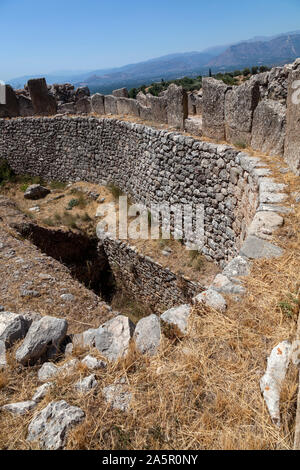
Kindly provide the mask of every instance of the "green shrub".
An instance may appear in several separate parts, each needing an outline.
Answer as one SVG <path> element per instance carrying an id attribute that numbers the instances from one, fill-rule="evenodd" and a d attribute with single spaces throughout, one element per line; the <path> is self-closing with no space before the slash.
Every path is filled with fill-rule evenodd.
<path id="1" fill-rule="evenodd" d="M 54 190 L 56 189 L 58 190 L 62 190 L 66 188 L 67 183 L 58 181 L 51 181 L 50 184 L 50 188 Z"/>
<path id="2" fill-rule="evenodd" d="M 0 185 L 4 184 L 7 182 L 14 181 L 15 177 L 15 175 L 13 171 L 8 163 L 5 159 L 0 159 Z"/>
<path id="3" fill-rule="evenodd" d="M 75 207 L 79 206 L 79 199 L 76 199 L 74 198 L 70 200 L 67 206 L 67 210 L 71 210 Z"/>
<path id="4" fill-rule="evenodd" d="M 122 197 L 123 193 L 121 189 L 116 185 L 113 183 L 109 183 L 107 186 L 107 187 L 115 199 L 118 199 L 121 195 Z"/>
<path id="5" fill-rule="evenodd" d="M 237 142 L 234 144 L 237 148 L 244 149 L 248 146 L 243 142 Z"/>

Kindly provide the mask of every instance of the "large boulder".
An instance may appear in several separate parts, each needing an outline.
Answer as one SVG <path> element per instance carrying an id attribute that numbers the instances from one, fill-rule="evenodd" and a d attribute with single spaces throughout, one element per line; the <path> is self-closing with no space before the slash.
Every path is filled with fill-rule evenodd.
<path id="1" fill-rule="evenodd" d="M 27 199 L 33 200 L 37 200 L 45 198 L 50 192 L 50 190 L 38 184 L 34 184 L 34 185 L 29 186 L 26 190 L 24 194 L 24 198 Z"/>
<path id="2" fill-rule="evenodd" d="M 105 113 L 106 114 L 116 115 L 117 113 L 117 98 L 111 95 L 105 95 L 104 99 Z"/>
<path id="3" fill-rule="evenodd" d="M 216 141 L 225 141 L 225 97 L 227 93 L 231 88 L 226 85 L 221 81 L 211 78 L 205 78 L 203 81 L 203 134 L 208 137 Z"/>
<path id="4" fill-rule="evenodd" d="M 5 103 L 3 104 L 2 105 L 0 101 L 0 118 L 10 117 L 10 118 L 19 116 L 19 105 L 17 97 L 13 89 L 10 85 L 1 85 L 1 97 L 2 95 L 2 89 L 4 89 L 4 95 Z"/>
<path id="5" fill-rule="evenodd" d="M 166 94 L 167 104 L 167 113 L 168 125 L 177 129 L 184 129 L 184 123 L 188 116 L 188 101 L 187 92 L 181 87 L 174 84 L 171 84 L 168 89 Z"/>
<path id="6" fill-rule="evenodd" d="M 266 100 L 260 102 L 254 112 L 252 130 L 251 145 L 254 150 L 260 151 L 266 153 L 271 156 L 276 155 L 282 156 L 284 152 L 284 146 L 286 126 L 286 107 L 278 102 L 271 100 Z"/>
<path id="7" fill-rule="evenodd" d="M 191 311 L 190 305 L 186 304 L 178 307 L 172 308 L 165 312 L 161 316 L 161 320 L 165 323 L 169 325 L 179 336 L 184 335 L 187 333 L 188 322 Z"/>
<path id="8" fill-rule="evenodd" d="M 56 114 L 57 110 L 57 104 L 55 98 L 49 93 L 45 78 L 38 79 L 32 79 L 28 81 L 28 87 L 35 115 L 52 115 Z"/>
<path id="9" fill-rule="evenodd" d="M 127 353 L 130 341 L 134 332 L 135 326 L 128 317 L 120 315 L 107 322 L 98 329 L 95 338 L 95 346 L 104 357 L 111 361 L 115 361 L 123 356 Z"/>
<path id="10" fill-rule="evenodd" d="M 112 91 L 112 95 L 118 98 L 129 98 L 128 92 L 127 88 L 123 88 L 115 90 Z"/>
<path id="11" fill-rule="evenodd" d="M 234 87 L 226 93 L 225 104 L 225 116 L 226 136 L 226 140 L 236 145 L 244 144 L 248 146 L 251 142 L 251 135 L 253 118 L 253 114 L 259 102 L 260 97 L 259 86 L 257 82 L 253 82 L 249 81 L 239 86 Z"/>
<path id="12" fill-rule="evenodd" d="M 59 450 L 64 448 L 69 430 L 73 427 L 81 423 L 85 417 L 85 413 L 78 407 L 71 406 L 63 400 L 58 402 L 52 402 L 34 417 L 29 426 L 28 430 L 27 441 L 32 442 L 38 442 L 41 448 L 47 450 Z"/>
<path id="13" fill-rule="evenodd" d="M 34 111 L 31 99 L 23 95 L 19 95 L 18 97 L 19 111 L 19 115 L 22 117 L 34 116 Z"/>
<path id="14" fill-rule="evenodd" d="M 31 322 L 21 315 L 16 314 L 11 312 L 0 312 L 0 341 L 3 341 L 7 347 L 11 346 L 15 342 L 19 340 L 24 338 L 30 326 Z"/>
<path id="15" fill-rule="evenodd" d="M 160 344 L 161 338 L 161 332 L 160 321 L 158 317 L 154 314 L 142 319 L 137 323 L 136 328 L 134 334 L 134 338 L 137 349 L 140 353 L 144 354 L 148 354 L 152 356 L 156 354 Z"/>
<path id="16" fill-rule="evenodd" d="M 88 87 L 86 86 L 82 87 L 80 87 L 76 89 L 74 99 L 75 97 L 75 102 L 76 102 L 84 98 L 89 97 L 90 97 L 90 91 Z"/>
<path id="17" fill-rule="evenodd" d="M 101 93 L 97 93 L 93 95 L 92 94 L 91 100 L 92 112 L 97 113 L 95 114 L 103 115 L 105 114 L 104 99 L 104 95 L 100 94 Z"/>
<path id="18" fill-rule="evenodd" d="M 146 97 L 147 101 L 147 105 L 150 109 L 150 119 L 148 118 L 149 120 L 154 120 L 152 121 L 163 123 L 167 123 L 168 121 L 167 108 L 167 101 L 165 97 L 157 97 L 147 93 Z M 142 114 L 140 110 L 140 114 L 142 118 Z"/>
<path id="19" fill-rule="evenodd" d="M 136 100 L 128 98 L 118 98 L 117 101 L 117 114 L 122 115 L 122 114 L 126 115 L 139 116 L 139 106 Z"/>
<path id="20" fill-rule="evenodd" d="M 17 361 L 25 365 L 34 362 L 43 357 L 48 358 L 48 357 L 53 358 L 59 351 L 60 346 L 65 337 L 67 332 L 68 325 L 67 320 L 46 316 L 40 320 L 33 323 L 30 328 L 22 345 L 16 352 L 16 357 Z"/>
<path id="21" fill-rule="evenodd" d="M 208 289 L 197 296 L 193 299 L 196 304 L 202 304 L 207 306 L 213 309 L 221 312 L 225 312 L 227 308 L 227 305 L 225 300 L 223 296 L 219 293 L 213 289 Z"/>
<path id="22" fill-rule="evenodd" d="M 300 67 L 299 70 L 291 71 L 289 78 L 288 87 L 287 112 L 287 123 L 285 144 L 284 159 L 295 174 L 300 176 L 300 131 L 299 133 L 300 125 Z"/>

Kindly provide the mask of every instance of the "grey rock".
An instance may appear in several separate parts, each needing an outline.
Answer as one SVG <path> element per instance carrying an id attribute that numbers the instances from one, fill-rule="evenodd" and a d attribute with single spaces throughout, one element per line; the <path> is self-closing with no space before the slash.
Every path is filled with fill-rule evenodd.
<path id="1" fill-rule="evenodd" d="M 19 115 L 23 117 L 33 116 L 34 115 L 34 111 L 31 99 L 23 95 L 20 95 L 16 98 L 18 99 L 19 111 Z"/>
<path id="2" fill-rule="evenodd" d="M 240 256 L 238 256 L 231 260 L 224 269 L 222 274 L 228 278 L 228 279 L 232 279 L 240 277 L 247 276 L 250 274 L 250 266 L 249 261 L 244 258 Z"/>
<path id="3" fill-rule="evenodd" d="M 166 95 L 167 103 L 167 117 L 169 126 L 174 127 L 177 129 L 184 129 L 184 123 L 188 116 L 188 99 L 186 91 L 182 87 L 178 87 L 176 84 L 171 84 L 168 88 Z"/>
<path id="4" fill-rule="evenodd" d="M 28 187 L 24 194 L 24 197 L 25 199 L 36 200 L 44 198 L 50 193 L 50 190 L 38 184 L 35 184 Z"/>
<path id="5" fill-rule="evenodd" d="M 268 259 L 272 258 L 276 258 L 282 256 L 283 250 L 277 246 L 267 241 L 261 239 L 254 236 L 249 236 L 244 243 L 240 251 L 240 255 L 250 259 L 268 258 Z"/>
<path id="6" fill-rule="evenodd" d="M 90 376 L 78 381 L 75 383 L 74 388 L 80 393 L 85 394 L 83 393 L 88 393 L 97 386 L 98 383 L 96 379 L 96 377 L 93 373 L 93 375 L 90 375 Z"/>
<path id="7" fill-rule="evenodd" d="M 267 240 L 271 240 L 273 232 L 280 228 L 284 224 L 284 219 L 279 215 L 274 212 L 257 212 L 248 230 L 248 235 L 252 235 Z"/>
<path id="8" fill-rule="evenodd" d="M 157 353 L 160 343 L 161 339 L 161 334 L 160 319 L 155 315 L 153 314 L 145 318 L 142 318 L 137 324 L 134 334 L 134 338 L 136 346 L 139 352 L 143 354 L 149 354 L 151 357 Z"/>
<path id="9" fill-rule="evenodd" d="M 4 341 L 6 348 L 10 346 L 15 342 L 25 337 L 26 334 L 30 326 L 31 322 L 25 319 L 24 316 L 20 315 L 10 312 L 0 312 L 0 341 Z"/>
<path id="10" fill-rule="evenodd" d="M 91 113 L 92 109 L 91 102 L 91 98 L 86 96 L 77 101 L 75 104 L 75 112 L 78 114 L 87 114 Z"/>
<path id="11" fill-rule="evenodd" d="M 115 361 L 123 356 L 127 353 L 130 341 L 133 335 L 135 326 L 128 317 L 120 315 L 107 322 L 98 329 L 95 338 L 95 345 L 102 355 L 111 361 Z"/>
<path id="12" fill-rule="evenodd" d="M 129 97 L 127 88 L 123 88 L 115 90 L 112 91 L 112 95 L 118 98 L 127 98 Z"/>
<path id="13" fill-rule="evenodd" d="M 4 104 L 0 104 L 0 118 L 4 118 L 8 117 L 10 118 L 17 117 L 19 114 L 19 105 L 17 97 L 13 89 L 10 85 L 5 85 L 6 103 Z"/>
<path id="14" fill-rule="evenodd" d="M 120 115 L 124 115 L 139 116 L 139 106 L 136 100 L 128 98 L 118 98 L 117 101 L 117 114 Z"/>
<path id="15" fill-rule="evenodd" d="M 44 399 L 49 391 L 53 386 L 54 385 L 50 382 L 46 382 L 48 383 L 45 383 L 39 387 L 37 389 L 32 399 L 34 402 L 38 403 Z"/>
<path id="16" fill-rule="evenodd" d="M 240 295 L 244 295 L 246 291 L 244 287 L 238 282 L 233 279 L 232 280 L 222 274 L 218 274 L 215 278 L 210 288 L 220 293 L 228 294 L 233 295 L 233 294 Z"/>
<path id="17" fill-rule="evenodd" d="M 225 312 L 227 308 L 227 305 L 225 300 L 223 296 L 216 291 L 212 289 L 208 289 L 197 296 L 192 300 L 197 304 L 198 303 L 202 303 L 207 306 L 213 309 L 221 312 Z"/>
<path id="18" fill-rule="evenodd" d="M 204 135 L 217 141 L 221 141 L 225 140 L 225 97 L 231 88 L 226 85 L 222 82 L 213 78 L 205 78 L 203 82 L 203 133 Z"/>
<path id="19" fill-rule="evenodd" d="M 100 94 L 101 93 L 97 93 L 93 95 L 92 94 L 91 100 L 92 112 L 97 113 L 95 114 L 103 115 L 105 114 L 104 99 L 104 95 Z"/>
<path id="20" fill-rule="evenodd" d="M 105 113 L 105 114 L 109 114 L 116 115 L 117 113 L 117 98 L 111 95 L 105 95 L 104 99 Z"/>
<path id="21" fill-rule="evenodd" d="M 66 320 L 54 318 L 54 317 L 45 316 L 41 320 L 34 322 L 30 328 L 22 345 L 16 352 L 16 357 L 17 361 L 25 365 L 29 362 L 35 362 L 43 356 L 49 357 L 50 351 L 53 358 L 53 350 L 58 353 L 61 344 L 66 335 L 68 325 Z"/>
<path id="22" fill-rule="evenodd" d="M 35 401 L 25 401 L 23 402 L 15 403 L 4 405 L 1 409 L 15 415 L 24 415 L 29 412 L 35 408 L 36 408 L 37 404 Z"/>
<path id="23" fill-rule="evenodd" d="M 85 413 L 78 407 L 71 406 L 63 400 L 58 402 L 51 402 L 49 405 L 36 415 L 30 424 L 28 430 L 27 440 L 30 442 L 39 442 L 40 448 L 47 450 L 59 450 L 64 448 L 69 430 L 83 421 L 85 417 Z"/>
<path id="24" fill-rule="evenodd" d="M 185 335 L 187 331 L 188 321 L 191 312 L 191 308 L 190 305 L 185 304 L 168 310 L 161 315 L 161 320 L 166 323 L 176 327 L 179 331 L 179 333 Z"/>
<path id="25" fill-rule="evenodd" d="M 107 367 L 107 363 L 104 361 L 98 359 L 90 355 L 87 356 L 80 362 L 84 365 L 89 369 L 92 370 L 104 369 Z"/>
<path id="26" fill-rule="evenodd" d="M 60 297 L 63 301 L 68 302 L 73 302 L 75 299 L 74 295 L 70 294 L 62 294 Z"/>
<path id="27" fill-rule="evenodd" d="M 96 333 L 99 331 L 96 329 L 89 329 L 84 332 L 79 334 L 75 334 L 73 338 L 73 344 L 76 348 L 76 346 L 83 347 L 89 347 L 91 348 L 95 346 L 95 341 Z"/>
<path id="28" fill-rule="evenodd" d="M 39 369 L 38 374 L 38 378 L 40 382 L 47 382 L 52 379 L 53 379 L 57 376 L 59 372 L 59 368 L 55 365 L 52 363 L 46 362 L 48 363 L 44 363 L 42 367 Z"/>
<path id="29" fill-rule="evenodd" d="M 300 135 L 299 131 L 300 109 L 300 96 L 299 91 L 300 69 L 291 72 L 289 76 L 288 85 L 287 112 L 287 120 L 286 135 L 284 155 L 284 159 L 294 173 L 299 176 L 300 174 Z"/>
<path id="30" fill-rule="evenodd" d="M 102 392 L 106 400 L 110 405 L 112 409 L 120 410 L 124 412 L 128 411 L 132 399 L 132 395 L 127 386 L 124 380 L 121 379 L 119 383 L 118 382 L 112 385 L 105 387 Z"/>

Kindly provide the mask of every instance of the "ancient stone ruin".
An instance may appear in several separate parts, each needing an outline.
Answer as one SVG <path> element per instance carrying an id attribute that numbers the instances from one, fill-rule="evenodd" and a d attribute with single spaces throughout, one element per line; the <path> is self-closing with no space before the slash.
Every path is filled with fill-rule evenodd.
<path id="1" fill-rule="evenodd" d="M 209 281 L 196 281 L 163 265 L 153 257 L 147 256 L 126 239 L 117 239 L 107 232 L 99 236 L 47 227 L 21 211 L 7 196 L 0 196 L 0 246 L 5 262 L 14 263 L 15 254 L 23 250 L 30 262 L 21 276 L 18 270 L 14 282 L 24 281 L 19 288 L 21 298 L 36 300 L 47 285 L 66 284 L 59 296 L 48 294 L 44 312 L 13 312 L 4 305 L 0 310 L 0 369 L 10 370 L 8 358 L 12 353 L 19 367 L 37 370 L 39 385 L 29 400 L 3 404 L 0 412 L 23 416 L 35 410 L 27 430 L 26 443 L 37 443 L 43 449 L 64 449 L 73 428 L 85 422 L 86 412 L 63 399 L 51 400 L 35 411 L 63 378 L 78 377 L 71 390 L 75 397 L 100 394 L 111 410 L 129 414 L 134 393 L 126 377 L 121 375 L 112 383 L 101 384 L 100 374 L 112 364 L 130 357 L 133 348 L 150 361 L 158 355 L 165 337 L 172 340 L 172 348 L 189 336 L 189 325 L 196 307 L 209 316 L 210 309 L 222 317 L 232 302 L 239 302 L 247 293 L 244 283 L 254 261 L 280 259 L 285 249 L 274 242 L 273 236 L 283 225 L 292 208 L 287 206 L 290 195 L 286 184 L 278 182 L 264 157 L 277 157 L 282 160 L 281 174 L 291 171 L 300 176 L 299 107 L 295 100 L 295 81 L 300 80 L 300 60 L 294 63 L 254 76 L 240 86 L 231 87 L 213 78 L 204 78 L 202 91 L 187 94 L 184 89 L 173 84 L 159 96 L 139 93 L 136 99 L 130 99 L 125 88 L 113 91 L 111 95 L 93 94 L 85 87 L 75 88 L 68 84 L 47 86 L 45 79 L 30 80 L 24 90 L 14 90 L 7 85 L 7 103 L 0 106 L 0 156 L 15 174 L 43 178 L 46 182 L 89 183 L 107 187 L 111 184 L 151 212 L 151 204 L 203 206 L 203 243 L 200 253 L 219 270 Z M 261 379 L 261 389 L 274 425 L 280 426 L 280 394 L 290 362 L 291 344 L 285 340 L 272 350 L 265 375 Z M 127 315 L 114 311 L 109 304 L 118 284 L 133 298 L 152 308 L 152 313 L 134 323 Z M 64 198 L 66 194 L 55 195 L 40 183 L 25 188 L 24 199 L 35 201 Z M 49 265 L 54 275 L 40 272 L 40 292 L 29 283 L 36 270 Z M 49 313 L 57 305 L 75 313 L 68 320 Z M 196 240 L 183 228 L 181 242 L 183 247 Z M 99 318 L 97 325 L 90 325 L 87 312 L 96 310 Z M 77 305 L 76 293 L 81 292 L 82 304 Z M 88 193 L 91 200 L 99 202 L 99 196 Z M 38 205 L 31 208 L 32 213 L 41 209 Z M 167 258 L 172 251 L 163 253 Z"/>

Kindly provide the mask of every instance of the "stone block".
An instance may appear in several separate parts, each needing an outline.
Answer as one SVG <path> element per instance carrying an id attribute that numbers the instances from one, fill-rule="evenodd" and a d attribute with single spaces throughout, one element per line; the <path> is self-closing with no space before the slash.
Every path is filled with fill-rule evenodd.
<path id="1" fill-rule="evenodd" d="M 291 169 L 296 175 L 300 176 L 300 69 L 291 71 L 289 78 L 288 85 L 287 114 L 287 121 L 285 145 L 284 158 Z"/>
<path id="2" fill-rule="evenodd" d="M 267 154 L 271 156 L 276 155 L 282 156 L 284 152 L 284 146 L 286 127 L 286 107 L 278 102 L 271 100 L 266 100 L 260 102 L 254 112 L 252 130 L 251 145 L 253 149 Z"/>
<path id="3" fill-rule="evenodd" d="M 44 116 L 56 114 L 57 110 L 57 104 L 55 98 L 49 93 L 45 78 L 39 79 L 32 79 L 28 81 L 28 87 L 35 115 L 44 115 Z"/>
<path id="4" fill-rule="evenodd" d="M 219 142 L 225 140 L 225 97 L 231 88 L 226 85 L 221 81 L 211 78 L 204 78 L 203 83 L 203 134 L 208 137 Z"/>

